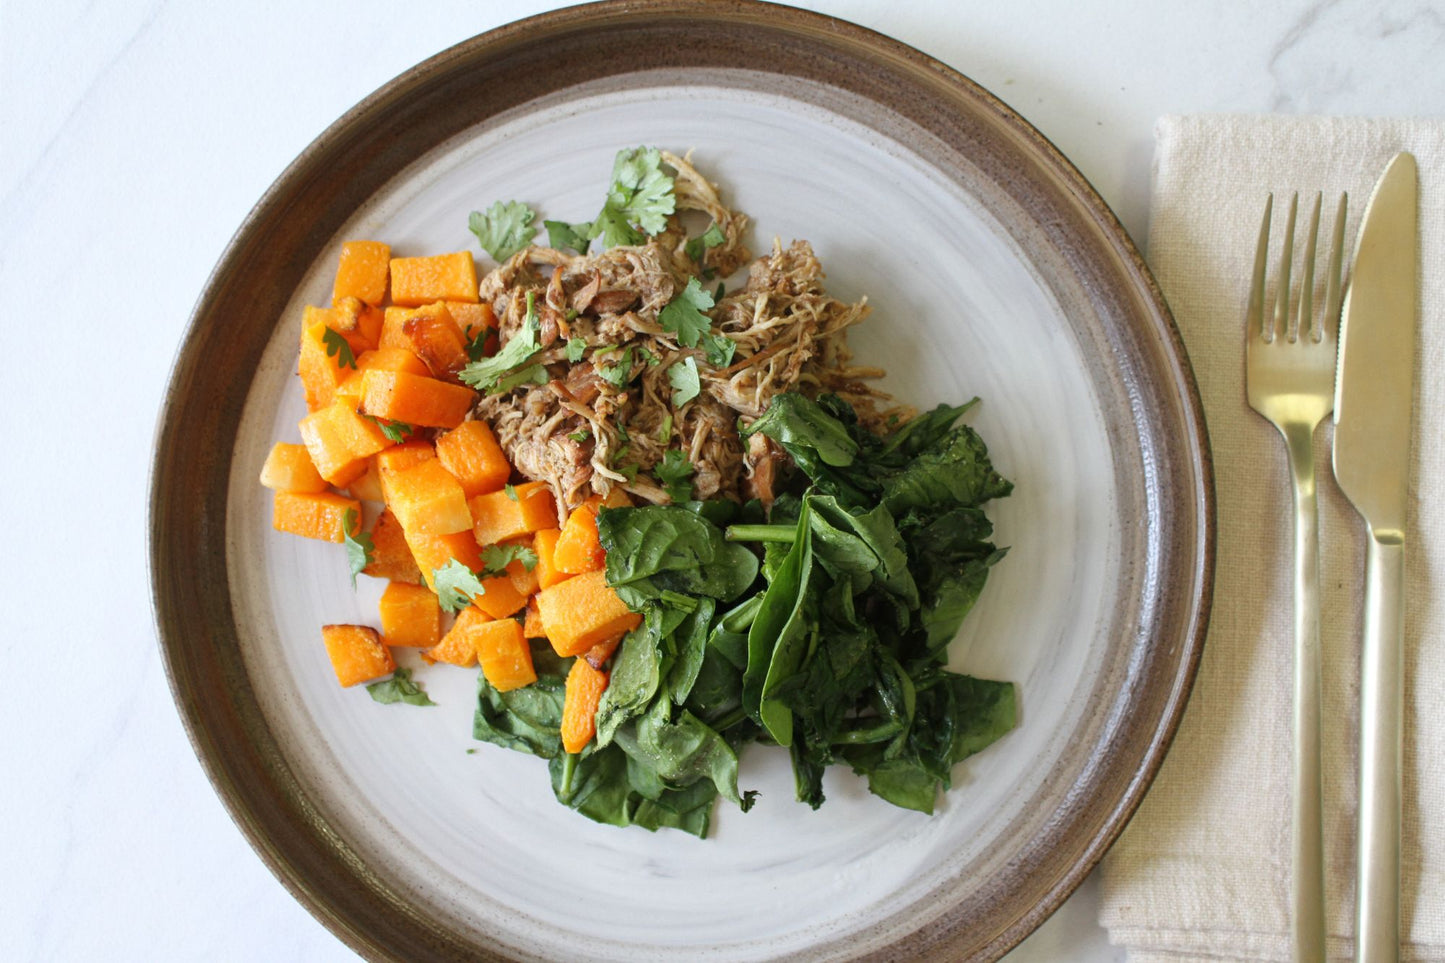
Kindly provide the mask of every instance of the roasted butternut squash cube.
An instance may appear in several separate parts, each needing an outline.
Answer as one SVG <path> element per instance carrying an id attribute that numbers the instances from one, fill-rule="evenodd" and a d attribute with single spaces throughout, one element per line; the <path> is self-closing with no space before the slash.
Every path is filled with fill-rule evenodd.
<path id="1" fill-rule="evenodd" d="M 453 319 L 461 330 L 469 343 L 485 332 L 495 333 L 499 327 L 492 305 L 484 302 L 474 303 L 455 301 L 446 301 L 445 303 Z"/>
<path id="2" fill-rule="evenodd" d="M 338 543 L 343 542 L 346 531 L 344 524 L 347 511 L 355 512 L 350 535 L 359 530 L 361 507 L 359 501 L 329 492 L 314 493 L 277 491 L 274 496 L 273 529 L 304 537 Z"/>
<path id="3" fill-rule="evenodd" d="M 436 439 L 436 452 L 443 465 L 457 478 L 469 498 L 482 494 L 502 490 L 510 477 L 512 469 L 493 432 L 485 422 L 473 420 L 464 422 Z"/>
<path id="4" fill-rule="evenodd" d="M 322 638 L 339 683 L 345 688 L 385 676 L 397 668 L 391 653 L 381 641 L 376 630 L 366 626 L 341 624 L 322 626 Z"/>
<path id="5" fill-rule="evenodd" d="M 542 622 L 535 597 L 529 599 L 525 612 L 525 619 L 523 625 L 524 636 L 529 639 L 546 639 L 545 627 Z"/>
<path id="6" fill-rule="evenodd" d="M 454 559 L 475 572 L 483 569 L 481 550 L 469 530 L 445 535 L 428 535 L 406 532 L 406 540 L 426 585 L 435 592 L 434 573 Z"/>
<path id="7" fill-rule="evenodd" d="M 300 422 L 299 427 L 303 441 L 319 473 L 332 485 L 344 487 L 366 471 L 369 457 L 392 445 L 377 424 L 341 402 L 337 402 L 310 414 Z"/>
<path id="8" fill-rule="evenodd" d="M 581 655 L 593 646 L 615 635 L 626 633 L 640 624 L 642 617 L 630 611 L 617 594 L 606 582 L 604 571 L 594 571 L 575 576 L 539 592 L 536 596 L 540 616 L 547 630 L 547 636 L 557 654 L 563 657 Z"/>
<path id="9" fill-rule="evenodd" d="M 443 636 L 437 645 L 423 652 L 423 657 L 432 662 L 441 662 L 464 667 L 474 665 L 477 660 L 477 652 L 475 631 L 477 627 L 490 621 L 490 616 L 474 606 L 469 606 L 458 614 L 453 624 Z"/>
<path id="10" fill-rule="evenodd" d="M 383 322 L 382 308 L 372 306 L 355 297 L 342 297 L 334 301 L 332 309 L 333 319 L 332 326 L 348 341 L 356 355 L 377 348 Z"/>
<path id="11" fill-rule="evenodd" d="M 412 309 L 396 305 L 390 305 L 384 308 L 382 329 L 377 347 L 385 349 L 398 349 L 410 351 L 410 344 L 404 333 L 403 328 L 406 319 L 410 317 Z"/>
<path id="12" fill-rule="evenodd" d="M 461 251 L 426 257 L 394 258 L 390 261 L 391 298 L 396 305 L 415 307 L 441 300 L 452 300 L 464 302 L 479 302 L 478 285 L 475 264 L 469 251 Z"/>
<path id="13" fill-rule="evenodd" d="M 359 240 L 343 242 L 333 289 L 333 303 L 344 297 L 354 297 L 371 306 L 379 306 L 385 300 L 390 262 L 390 249 L 387 244 L 374 241 Z"/>
<path id="14" fill-rule="evenodd" d="M 504 490 L 475 496 L 468 501 L 474 523 L 472 532 L 480 545 L 498 544 L 533 533 L 541 529 L 557 527 L 556 508 L 550 488 L 545 482 L 529 482 L 514 486 L 511 494 Z"/>
<path id="15" fill-rule="evenodd" d="M 541 529 L 535 533 L 533 547 L 538 559 L 535 571 L 538 579 L 539 589 L 546 589 L 570 577 L 569 573 L 562 572 L 556 568 L 553 558 L 555 547 L 561 533 L 558 528 Z"/>
<path id="16" fill-rule="evenodd" d="M 409 547 L 400 523 L 389 509 L 383 509 L 372 529 L 373 550 L 370 563 L 362 570 L 365 574 L 395 582 L 418 584 L 423 582 L 422 575 Z"/>
<path id="17" fill-rule="evenodd" d="M 471 513 L 461 484 L 434 458 L 428 458 L 400 471 L 388 472 L 385 484 L 387 504 L 395 514 L 406 532 L 428 535 L 439 535 L 469 531 L 472 527 Z"/>
<path id="18" fill-rule="evenodd" d="M 324 337 L 327 327 L 323 322 L 303 326 L 298 365 L 298 373 L 302 384 L 308 411 L 315 411 L 331 405 L 335 391 L 355 369 L 341 363 L 340 352 L 329 356 Z"/>
<path id="19" fill-rule="evenodd" d="M 553 549 L 553 564 L 559 572 L 575 575 L 604 568 L 606 560 L 605 552 L 600 543 L 597 525 L 597 509 L 595 504 L 584 503 L 569 514 Z"/>
<path id="20" fill-rule="evenodd" d="M 361 410 L 371 416 L 415 426 L 453 428 L 461 424 L 475 402 L 476 393 L 470 388 L 404 372 L 369 369 L 363 374 Z"/>
<path id="21" fill-rule="evenodd" d="M 260 481 L 263 486 L 278 491 L 316 493 L 326 491 L 328 484 L 315 467 L 305 446 L 300 444 L 277 442 L 271 449 L 260 473 Z"/>
<path id="22" fill-rule="evenodd" d="M 595 718 L 601 697 L 609 682 L 608 674 L 593 667 L 583 659 L 578 659 L 571 666 L 565 684 L 563 710 L 560 731 L 564 750 L 569 753 L 579 753 L 595 736 Z"/>
<path id="23" fill-rule="evenodd" d="M 476 625 L 472 630 L 475 648 L 483 675 L 492 687 L 503 692 L 529 685 L 537 680 L 530 649 L 520 624 L 514 619 L 506 618 Z"/>
<path id="24" fill-rule="evenodd" d="M 437 596 L 425 586 L 403 582 L 390 582 L 381 597 L 378 605 L 382 639 L 385 645 L 393 646 L 429 648 L 437 645 L 441 636 L 441 609 Z"/>
<path id="25" fill-rule="evenodd" d="M 453 319 L 446 303 L 441 301 L 414 309 L 402 324 L 402 331 L 410 346 L 410 350 L 425 363 L 431 375 L 442 380 L 455 381 L 457 373 L 468 363 L 467 340 L 462 330 Z"/>

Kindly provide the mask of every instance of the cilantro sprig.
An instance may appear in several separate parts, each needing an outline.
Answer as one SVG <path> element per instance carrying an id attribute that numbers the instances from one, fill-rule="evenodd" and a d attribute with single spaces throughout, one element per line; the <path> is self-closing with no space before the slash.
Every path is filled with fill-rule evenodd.
<path id="1" fill-rule="evenodd" d="M 533 570 L 538 562 L 538 556 L 533 549 L 524 545 L 504 544 L 488 546 L 482 550 L 482 558 L 484 566 L 482 577 L 495 577 L 505 574 L 507 568 L 513 561 L 520 561 L 524 569 L 529 572 Z"/>
<path id="2" fill-rule="evenodd" d="M 460 612 L 470 604 L 474 596 L 484 595 L 486 590 L 477 574 L 464 563 L 455 558 L 450 558 L 446 565 L 433 571 L 433 582 L 439 602 L 443 608 L 452 613 Z"/>
<path id="3" fill-rule="evenodd" d="M 656 148 L 640 147 L 620 151 L 615 159 L 611 184 L 604 206 L 591 226 L 590 237 L 601 237 L 605 247 L 642 244 L 647 236 L 654 235 L 664 230 L 668 216 L 675 212 L 674 179 L 663 171 L 660 153 Z"/>
<path id="4" fill-rule="evenodd" d="M 338 368 L 345 367 L 356 369 L 357 365 L 354 354 L 350 345 L 342 335 L 329 327 L 324 327 L 322 334 L 322 340 L 328 357 L 336 357 Z"/>
<path id="5" fill-rule="evenodd" d="M 687 347 L 696 347 L 711 328 L 711 320 L 703 312 L 714 307 L 715 301 L 711 294 L 704 290 L 696 278 L 689 278 L 686 287 L 672 298 L 659 314 L 658 319 L 663 329 L 676 337 L 679 343 Z"/>
<path id="6" fill-rule="evenodd" d="M 495 355 L 470 362 L 457 373 L 460 380 L 474 388 L 492 393 L 514 387 L 518 384 L 536 380 L 538 373 L 529 369 L 524 372 L 513 372 L 540 351 L 540 323 L 536 310 L 534 292 L 526 293 L 526 312 L 522 325 Z M 542 383 L 546 380 L 543 368 Z M 509 373 L 516 376 L 509 379 Z"/>
<path id="7" fill-rule="evenodd" d="M 348 508 L 343 515 L 343 542 L 347 553 L 352 587 L 356 589 L 356 578 L 375 558 L 375 548 L 372 534 L 359 529 L 356 509 Z"/>
<path id="8" fill-rule="evenodd" d="M 503 261 L 530 245 L 537 231 L 531 225 L 537 215 L 527 204 L 516 201 L 504 202 L 496 201 L 484 212 L 472 211 L 469 218 L 469 228 L 484 249 L 498 262 Z"/>
<path id="9" fill-rule="evenodd" d="M 667 375 L 670 383 L 674 390 L 671 399 L 674 407 L 680 407 L 698 396 L 701 389 L 700 378 L 695 359 L 689 356 L 683 360 L 675 363 L 667 368 Z"/>

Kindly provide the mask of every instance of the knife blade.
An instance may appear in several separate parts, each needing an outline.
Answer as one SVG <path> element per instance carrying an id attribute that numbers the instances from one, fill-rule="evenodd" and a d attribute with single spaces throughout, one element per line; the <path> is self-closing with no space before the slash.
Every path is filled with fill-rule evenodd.
<path id="1" fill-rule="evenodd" d="M 1356 960 L 1366 963 L 1398 960 L 1403 652 L 1403 581 L 1418 292 L 1418 174 L 1414 156 L 1403 152 L 1392 159 L 1376 185 L 1362 220 L 1342 314 L 1334 418 L 1333 470 L 1339 486 L 1365 521 L 1367 531 L 1364 628 L 1361 647 L 1360 766 L 1356 907 Z"/>

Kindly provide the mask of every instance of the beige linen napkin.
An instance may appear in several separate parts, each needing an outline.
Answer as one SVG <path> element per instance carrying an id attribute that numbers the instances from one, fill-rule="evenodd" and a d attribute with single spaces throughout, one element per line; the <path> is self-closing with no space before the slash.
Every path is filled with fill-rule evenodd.
<path id="1" fill-rule="evenodd" d="M 1148 256 L 1187 346 L 1205 408 L 1216 473 L 1218 530 L 1214 609 L 1194 692 L 1174 745 L 1142 807 L 1104 863 L 1100 917 L 1114 943 L 1128 948 L 1130 961 L 1290 959 L 1291 575 L 1291 506 L 1284 449 L 1277 431 L 1247 406 L 1243 381 L 1243 312 L 1264 196 L 1300 190 L 1302 220 L 1315 190 L 1326 192 L 1321 232 L 1327 238 L 1337 192 L 1348 191 L 1347 258 L 1374 180 L 1396 150 L 1413 151 L 1420 166 L 1422 289 L 1406 570 L 1403 915 L 1404 959 L 1445 960 L 1445 442 L 1445 121 L 1223 116 L 1168 117 L 1158 124 Z M 1330 468 L 1331 427 L 1316 433 L 1321 509 L 1325 820 L 1330 958 L 1347 958 L 1352 950 L 1359 666 L 1364 526 L 1334 483 Z M 1275 241 L 1284 234 L 1276 214 Z"/>

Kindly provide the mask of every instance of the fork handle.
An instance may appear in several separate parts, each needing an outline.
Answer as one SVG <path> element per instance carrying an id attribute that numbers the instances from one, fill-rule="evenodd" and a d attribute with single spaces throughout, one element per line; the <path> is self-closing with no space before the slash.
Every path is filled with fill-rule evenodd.
<path id="1" fill-rule="evenodd" d="M 1361 963 L 1383 963 L 1399 959 L 1399 911 L 1402 725 L 1403 721 L 1403 578 L 1405 551 L 1403 536 L 1383 536 L 1372 531 L 1367 544 L 1364 627 L 1361 657 L 1360 776 L 1356 958 Z"/>
<path id="2" fill-rule="evenodd" d="M 1322 963 L 1325 959 L 1325 907 L 1322 804 L 1321 720 L 1321 667 L 1318 514 L 1311 426 L 1294 425 L 1284 432 L 1293 481 L 1295 521 L 1293 752 L 1293 864 L 1292 893 L 1295 960 L 1299 963 Z"/>

